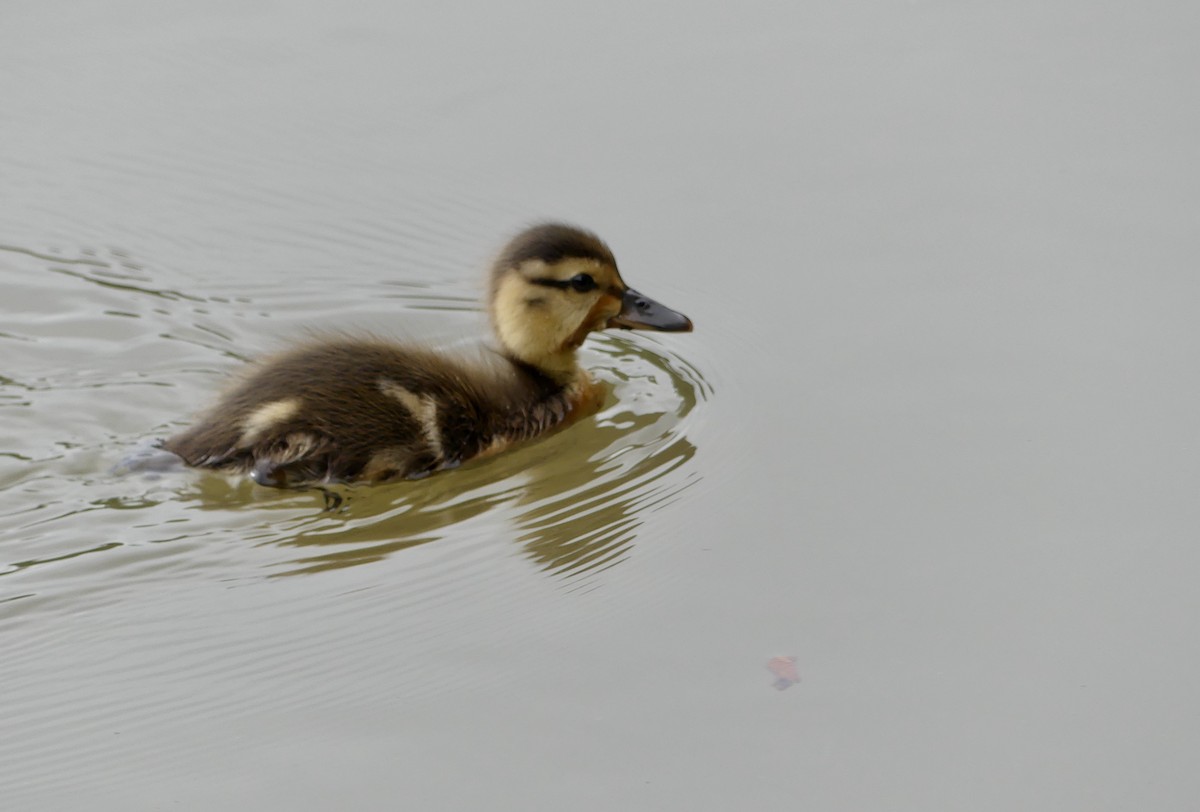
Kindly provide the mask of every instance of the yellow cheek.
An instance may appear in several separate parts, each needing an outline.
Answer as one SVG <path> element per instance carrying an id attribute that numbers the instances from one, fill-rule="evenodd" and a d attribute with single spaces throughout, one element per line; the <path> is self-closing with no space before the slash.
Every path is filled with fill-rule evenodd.
<path id="1" fill-rule="evenodd" d="M 588 333 L 605 328 L 609 319 L 619 313 L 621 306 L 620 300 L 608 295 L 602 295 L 594 304 L 578 327 L 566 340 L 563 344 L 563 349 L 573 349 L 579 347 L 585 339 Z"/>
<path id="2" fill-rule="evenodd" d="M 587 323 L 592 325 L 591 329 L 603 329 L 607 326 L 607 322 L 622 310 L 622 300 L 607 294 L 600 297 L 591 310 Z"/>

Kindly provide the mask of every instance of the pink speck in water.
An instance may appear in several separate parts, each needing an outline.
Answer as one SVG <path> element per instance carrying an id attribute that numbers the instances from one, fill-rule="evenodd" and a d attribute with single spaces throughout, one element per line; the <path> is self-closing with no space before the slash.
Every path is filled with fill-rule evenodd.
<path id="1" fill-rule="evenodd" d="M 773 686 L 778 690 L 784 690 L 792 685 L 800 682 L 800 677 L 796 665 L 796 656 L 779 656 L 772 659 L 767 663 L 767 667 L 776 678 Z"/>

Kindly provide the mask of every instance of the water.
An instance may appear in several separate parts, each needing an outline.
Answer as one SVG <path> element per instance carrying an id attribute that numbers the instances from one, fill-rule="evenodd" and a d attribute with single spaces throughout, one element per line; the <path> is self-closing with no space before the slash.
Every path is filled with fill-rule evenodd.
<path id="1" fill-rule="evenodd" d="M 1196 12 L 1183 4 L 961 6 L 845 3 L 564 7 L 540 2 L 421 11 L 380 3 L 172 7 L 133 0 L 69 9 L 19 2 L 0 13 L 0 291 L 0 783 L 9 809 L 414 808 L 732 809 L 786 805 L 830 809 L 1176 809 L 1195 796 L 1196 544 L 1197 297 Z M 129 452 L 186 424 L 242 364 L 315 329 L 353 330 L 450 347 L 483 337 L 483 269 L 491 252 L 519 227 L 545 216 L 582 223 L 610 241 L 628 283 L 693 317 L 693 335 L 607 334 L 590 339 L 582 358 L 611 391 L 598 415 L 516 451 L 420 481 L 341 490 L 345 506 L 192 471 L 130 476 L 112 469 Z M 801 681 L 778 691 L 768 662 L 792 656 Z"/>

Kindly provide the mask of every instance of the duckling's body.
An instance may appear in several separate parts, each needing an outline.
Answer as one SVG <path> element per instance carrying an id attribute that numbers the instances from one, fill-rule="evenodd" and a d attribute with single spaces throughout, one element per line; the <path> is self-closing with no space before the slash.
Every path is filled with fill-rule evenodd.
<path id="1" fill-rule="evenodd" d="M 378 341 L 342 340 L 313 344 L 267 361 L 256 373 L 226 394 L 210 418 L 168 441 L 165 447 L 192 465 L 248 473 L 261 484 L 284 486 L 316 481 L 380 481 L 399 477 L 416 478 L 538 435 L 562 423 L 583 404 L 592 390 L 582 381 L 563 386 L 536 370 L 498 358 L 496 364 L 478 363 Z"/>
<path id="2" fill-rule="evenodd" d="M 594 406 L 599 394 L 586 371 L 577 364 L 575 352 L 589 331 L 612 327 L 683 331 L 692 329 L 688 319 L 626 288 L 610 251 L 596 236 L 568 226 L 549 224 L 531 228 L 512 240 L 493 266 L 489 304 L 500 350 L 473 360 L 375 340 L 338 339 L 316 342 L 268 360 L 230 390 L 203 421 L 163 444 L 190 465 L 250 474 L 260 484 L 283 487 L 326 481 L 379 481 L 423 476 L 539 435 Z"/>

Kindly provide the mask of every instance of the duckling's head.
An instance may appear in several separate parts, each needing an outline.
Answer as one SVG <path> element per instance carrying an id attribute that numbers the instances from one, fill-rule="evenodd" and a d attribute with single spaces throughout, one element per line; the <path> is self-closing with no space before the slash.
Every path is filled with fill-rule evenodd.
<path id="1" fill-rule="evenodd" d="M 491 273 L 490 314 L 501 345 L 513 357 L 563 381 L 573 376 L 576 368 L 575 353 L 590 331 L 612 328 L 686 332 L 692 330 L 690 319 L 630 289 L 621 278 L 612 252 L 597 236 L 581 229 L 555 222 L 529 227 L 511 240 L 496 259 Z"/>

